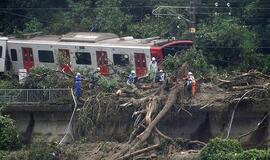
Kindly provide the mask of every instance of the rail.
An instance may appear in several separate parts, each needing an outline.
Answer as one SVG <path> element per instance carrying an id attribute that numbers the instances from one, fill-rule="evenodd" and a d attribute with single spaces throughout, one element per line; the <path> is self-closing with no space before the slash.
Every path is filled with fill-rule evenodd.
<path id="1" fill-rule="evenodd" d="M 0 103 L 52 103 L 63 102 L 72 100 L 72 96 L 69 88 L 66 89 L 0 89 Z"/>

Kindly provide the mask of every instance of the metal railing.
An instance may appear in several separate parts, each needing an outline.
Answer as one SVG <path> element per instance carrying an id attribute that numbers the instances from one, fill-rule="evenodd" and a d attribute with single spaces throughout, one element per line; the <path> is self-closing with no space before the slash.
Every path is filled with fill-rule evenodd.
<path id="1" fill-rule="evenodd" d="M 72 101 L 71 89 L 0 89 L 0 103 L 59 103 L 68 101 Z"/>

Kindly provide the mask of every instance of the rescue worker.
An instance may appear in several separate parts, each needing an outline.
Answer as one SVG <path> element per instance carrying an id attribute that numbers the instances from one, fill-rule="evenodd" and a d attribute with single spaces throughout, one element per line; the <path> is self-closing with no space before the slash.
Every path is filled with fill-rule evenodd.
<path id="1" fill-rule="evenodd" d="M 75 95 L 77 98 L 78 101 L 81 95 L 81 83 L 82 81 L 81 74 L 78 72 L 75 77 Z"/>
<path id="2" fill-rule="evenodd" d="M 150 72 L 149 75 L 150 73 L 149 77 L 152 82 L 155 82 L 156 81 L 156 77 L 158 69 L 158 68 L 157 64 L 156 59 L 155 57 L 152 57 L 152 61 L 150 62 L 149 69 Z"/>
<path id="3" fill-rule="evenodd" d="M 157 78 L 158 82 L 164 82 L 165 80 L 165 74 L 163 70 L 159 70 L 158 75 L 158 80 Z"/>
<path id="4" fill-rule="evenodd" d="M 135 83 L 137 82 L 137 78 L 136 74 L 134 70 L 133 69 L 128 77 L 127 84 L 129 86 L 131 86 L 134 90 L 136 88 Z"/>
<path id="5" fill-rule="evenodd" d="M 186 80 L 186 84 L 185 85 L 187 88 L 188 96 L 188 98 L 190 101 L 195 94 L 195 82 L 196 84 L 195 79 L 192 73 L 192 72 L 188 72 L 188 76 L 183 79 Z"/>
<path id="6" fill-rule="evenodd" d="M 100 67 L 98 67 L 97 66 L 96 71 L 93 72 L 91 76 L 90 87 L 91 89 L 95 88 L 95 87 L 97 84 L 100 78 Z"/>

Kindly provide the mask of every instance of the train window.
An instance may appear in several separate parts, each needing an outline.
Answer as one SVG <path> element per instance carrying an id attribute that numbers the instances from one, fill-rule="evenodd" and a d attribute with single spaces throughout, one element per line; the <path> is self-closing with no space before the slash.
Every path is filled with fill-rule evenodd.
<path id="1" fill-rule="evenodd" d="M 125 66 L 129 64 L 129 56 L 126 54 L 113 54 L 113 59 L 114 65 Z"/>
<path id="2" fill-rule="evenodd" d="M 88 52 L 77 52 L 75 53 L 76 57 L 76 63 L 79 64 L 91 65 L 92 64 L 91 57 L 90 53 Z"/>
<path id="3" fill-rule="evenodd" d="M 2 50 L 3 50 L 2 46 L 0 46 L 0 59 L 2 56 Z"/>
<path id="4" fill-rule="evenodd" d="M 39 50 L 38 53 L 39 61 L 41 62 L 50 63 L 54 63 L 54 60 L 53 51 L 45 50 Z"/>
<path id="5" fill-rule="evenodd" d="M 13 61 L 17 61 L 17 51 L 18 50 L 14 49 L 9 50 L 11 51 L 11 60 Z"/>

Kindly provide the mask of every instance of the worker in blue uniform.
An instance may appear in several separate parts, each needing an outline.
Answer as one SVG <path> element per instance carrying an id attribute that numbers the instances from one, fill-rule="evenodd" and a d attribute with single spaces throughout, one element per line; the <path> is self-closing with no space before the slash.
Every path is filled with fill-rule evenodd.
<path id="1" fill-rule="evenodd" d="M 80 73 L 77 73 L 75 77 L 75 95 L 77 98 L 78 99 L 79 99 L 82 93 L 80 92 L 82 92 L 81 88 L 81 84 L 82 80 L 81 75 Z"/>

